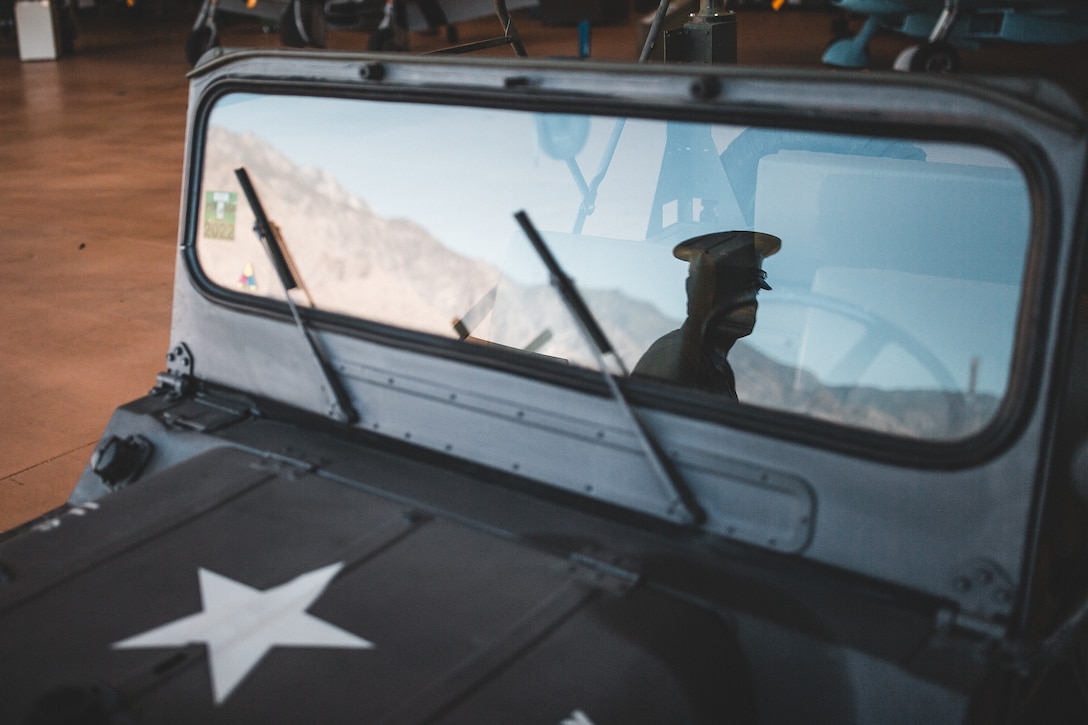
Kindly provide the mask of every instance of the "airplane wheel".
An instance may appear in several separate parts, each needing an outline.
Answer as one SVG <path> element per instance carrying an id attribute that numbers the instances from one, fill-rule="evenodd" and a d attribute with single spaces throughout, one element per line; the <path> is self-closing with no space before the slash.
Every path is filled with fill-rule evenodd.
<path id="1" fill-rule="evenodd" d="M 927 43 L 919 46 L 909 61 L 909 70 L 919 72 L 956 72 L 960 66 L 959 54 L 953 46 L 947 43 L 938 41 L 939 42 Z"/>
<path id="2" fill-rule="evenodd" d="M 893 69 L 897 71 L 906 72 L 911 70 L 911 63 L 918 50 L 919 46 L 912 46 L 903 50 L 896 58 L 893 64 Z"/>
<path id="3" fill-rule="evenodd" d="M 185 48 L 185 53 L 190 66 L 195 66 L 201 57 L 210 49 L 219 45 L 219 40 L 214 29 L 205 25 L 190 31 L 186 39 Z"/>

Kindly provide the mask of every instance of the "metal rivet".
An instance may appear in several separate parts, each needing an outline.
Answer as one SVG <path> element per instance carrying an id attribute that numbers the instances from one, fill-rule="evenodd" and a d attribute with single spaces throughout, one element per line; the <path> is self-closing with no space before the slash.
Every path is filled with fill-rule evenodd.
<path id="1" fill-rule="evenodd" d="M 378 81 L 383 80 L 385 76 L 385 66 L 380 63 L 367 63 L 360 67 L 359 74 L 361 79 L 365 80 Z"/>
<path id="2" fill-rule="evenodd" d="M 716 76 L 703 76 L 693 81 L 690 86 L 690 93 L 695 99 L 702 100 L 712 100 L 716 98 L 720 95 L 722 88 L 721 82 Z"/>

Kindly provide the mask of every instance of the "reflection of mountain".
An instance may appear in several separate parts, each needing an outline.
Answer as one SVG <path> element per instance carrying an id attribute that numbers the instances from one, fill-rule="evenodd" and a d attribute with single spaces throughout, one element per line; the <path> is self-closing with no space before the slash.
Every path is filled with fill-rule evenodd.
<path id="1" fill-rule="evenodd" d="M 498 271 L 492 266 L 454 254 L 411 220 L 381 218 L 362 200 L 346 191 L 326 173 L 312 168 L 299 168 L 258 137 L 210 129 L 204 189 L 238 191 L 233 169 L 245 165 L 270 217 L 281 229 L 285 243 L 295 259 L 316 306 L 444 335 L 452 335 L 451 318 L 472 304 L 497 282 Z M 264 294 L 279 294 L 271 266 L 249 229 L 253 216 L 239 194 L 236 241 L 203 240 L 200 249 L 201 261 L 215 281 L 232 286 L 242 266 L 252 263 Z"/>
<path id="2" fill-rule="evenodd" d="M 298 167 L 259 138 L 212 127 L 207 144 L 204 190 L 238 193 L 233 240 L 205 236 L 197 245 L 201 263 L 213 281 L 234 288 L 243 270 L 252 267 L 259 294 L 282 296 L 267 256 L 250 230 L 253 220 L 234 175 L 234 169 L 245 165 L 272 220 L 281 228 L 284 239 L 317 306 L 376 321 L 445 336 L 454 336 L 452 324 L 500 282 L 500 259 L 491 264 L 454 253 L 413 220 L 383 218 L 321 170 Z M 956 437 L 979 429 L 994 413 L 998 401 L 986 396 L 951 401 L 941 392 L 829 388 L 812 376 L 778 364 L 740 343 L 730 355 L 742 401 L 774 409 L 786 410 L 868 429 L 925 438 Z M 522 349 L 546 332 L 550 338 L 536 351 L 579 364 L 592 364 L 593 357 L 569 312 L 549 285 L 521 285 L 503 278 L 491 313 L 472 331 L 475 337 Z M 581 294 L 629 369 L 656 338 L 681 325 L 652 306 L 617 290 L 586 289 Z"/>
<path id="3" fill-rule="evenodd" d="M 993 418 L 1000 400 L 991 394 L 965 395 L 934 390 L 885 390 L 863 387 L 834 387 L 823 385 L 811 374 L 775 362 L 742 342 L 735 347 L 729 357 L 737 378 L 738 395 L 743 402 L 798 413 L 866 429 L 918 438 L 945 439 L 964 437 L 978 431 Z"/>

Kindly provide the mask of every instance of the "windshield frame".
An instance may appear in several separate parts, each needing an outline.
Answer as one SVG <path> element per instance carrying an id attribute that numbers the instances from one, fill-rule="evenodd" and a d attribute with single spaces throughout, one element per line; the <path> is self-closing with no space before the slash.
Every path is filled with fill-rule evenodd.
<path id="1" fill-rule="evenodd" d="M 625 378 L 619 381 L 634 404 L 864 458 L 920 468 L 960 468 L 991 458 L 1009 444 L 1030 416 L 1038 397 L 1038 374 L 1044 358 L 1045 332 L 1038 323 L 1051 317 L 1047 291 L 1057 280 L 1040 278 L 1041 269 L 1053 276 L 1049 255 L 1056 255 L 1059 211 L 1053 172 L 1029 141 L 998 129 L 979 129 L 957 118 L 895 119 L 872 116 L 861 118 L 850 112 L 813 115 L 800 109 L 732 106 L 727 101 L 666 104 L 652 98 L 640 102 L 630 97 L 590 96 L 575 92 L 534 90 L 529 83 L 510 83 L 502 90 L 483 87 L 443 88 L 378 84 L 351 85 L 335 82 L 251 81 L 219 77 L 206 88 L 195 111 L 186 185 L 182 249 L 189 277 L 203 296 L 235 309 L 278 318 L 291 317 L 285 302 L 245 295 L 213 283 L 197 261 L 195 242 L 204 147 L 210 112 L 220 98 L 231 93 L 297 95 L 542 112 L 730 124 L 793 131 L 840 133 L 845 126 L 851 134 L 970 144 L 1002 154 L 1020 170 L 1029 193 L 1030 228 L 1008 385 L 996 412 L 987 425 L 965 438 L 950 440 L 919 440 L 832 423 L 837 435 L 827 435 L 827 422 L 791 412 L 748 405 L 716 406 L 695 392 L 644 380 Z M 461 345 L 458 341 L 318 309 L 303 309 L 299 311 L 313 329 L 339 332 L 408 350 L 487 367 L 606 397 L 608 393 L 597 371 L 563 367 L 504 350 Z"/>

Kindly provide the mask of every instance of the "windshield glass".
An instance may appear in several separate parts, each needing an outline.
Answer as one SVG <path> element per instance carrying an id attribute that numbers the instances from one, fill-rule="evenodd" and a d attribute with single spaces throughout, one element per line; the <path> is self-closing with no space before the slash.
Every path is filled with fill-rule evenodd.
<path id="1" fill-rule="evenodd" d="M 231 94 L 218 99 L 208 118 L 196 238 L 198 262 L 214 284 L 248 294 L 282 299 L 285 294 L 266 252 L 252 231 L 253 219 L 234 172 L 245 167 L 306 289 L 304 304 L 385 325 L 519 351 L 563 365 L 594 367 L 596 358 L 513 215 L 523 209 L 572 279 L 620 358 L 618 369 L 653 385 L 707 396 L 724 406 L 744 403 L 910 438 L 954 440 L 977 432 L 992 419 L 1007 389 L 1030 225 L 1029 190 L 1020 169 L 997 152 L 966 144 L 765 129 L 723 125 L 348 99 Z"/>

